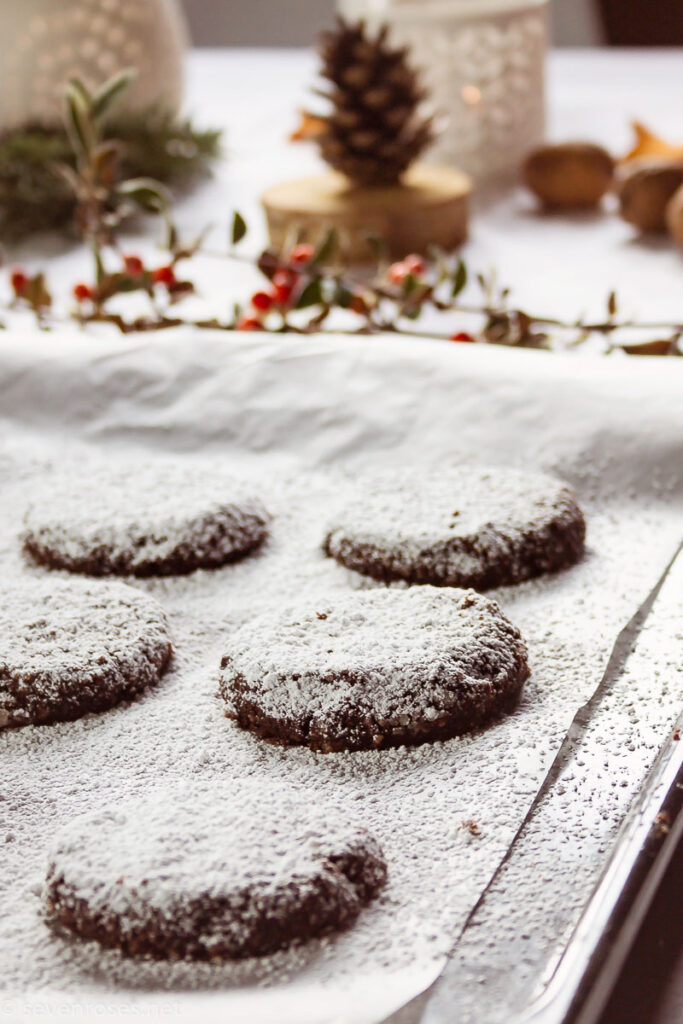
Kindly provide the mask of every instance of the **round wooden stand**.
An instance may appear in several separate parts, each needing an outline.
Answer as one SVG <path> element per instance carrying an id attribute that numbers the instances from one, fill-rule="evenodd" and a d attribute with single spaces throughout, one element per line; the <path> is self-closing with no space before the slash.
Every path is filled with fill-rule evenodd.
<path id="1" fill-rule="evenodd" d="M 332 226 L 337 230 L 339 238 L 339 259 L 350 264 L 361 264 L 376 260 L 376 254 L 368 240 L 369 236 L 380 239 L 387 245 L 389 257 L 397 259 L 413 252 L 425 253 L 431 243 L 449 251 L 460 245 L 467 236 L 467 201 L 472 187 L 470 179 L 461 171 L 418 164 L 408 171 L 401 183 L 393 186 L 367 187 L 352 186 L 343 175 L 332 171 L 316 176 L 283 183 L 272 187 L 261 197 L 267 218 L 271 246 L 280 252 L 293 234 L 300 241 L 318 242 Z"/>

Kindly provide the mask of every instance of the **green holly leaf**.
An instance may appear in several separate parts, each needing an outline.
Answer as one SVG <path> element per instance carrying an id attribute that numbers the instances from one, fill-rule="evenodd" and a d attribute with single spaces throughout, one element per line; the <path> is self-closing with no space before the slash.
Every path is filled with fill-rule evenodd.
<path id="1" fill-rule="evenodd" d="M 257 261 L 257 266 L 260 271 L 268 280 L 272 280 L 280 265 L 280 259 L 278 253 L 269 249 L 265 249 L 260 255 Z"/>
<path id="2" fill-rule="evenodd" d="M 68 80 L 68 87 L 73 93 L 78 95 L 85 109 L 91 112 L 92 110 L 92 97 L 89 91 L 83 82 L 77 78 L 73 77 Z"/>
<path id="3" fill-rule="evenodd" d="M 402 295 L 406 298 L 413 294 L 419 285 L 418 279 L 413 274 L 409 274 L 403 279 L 402 290 Z"/>
<path id="4" fill-rule="evenodd" d="M 323 303 L 322 284 L 320 278 L 312 279 L 304 288 L 295 303 L 295 309 L 302 309 Z"/>
<path id="5" fill-rule="evenodd" d="M 170 217 L 166 221 L 164 235 L 164 248 L 174 254 L 178 246 L 178 234 L 176 226 Z"/>
<path id="6" fill-rule="evenodd" d="M 468 277 L 466 265 L 462 259 L 459 259 L 453 276 L 452 297 L 455 298 L 463 291 L 467 283 Z"/>
<path id="7" fill-rule="evenodd" d="M 99 287 L 107 275 L 103 263 L 101 251 L 98 246 L 93 246 L 93 258 L 95 263 L 96 277 L 96 282 Z"/>
<path id="8" fill-rule="evenodd" d="M 66 91 L 66 120 L 68 133 L 75 152 L 79 158 L 88 160 L 97 143 L 97 134 L 88 103 L 80 87 L 72 81 L 67 84 Z"/>
<path id="9" fill-rule="evenodd" d="M 167 210 L 171 204 L 170 194 L 166 188 L 158 182 L 150 178 L 135 178 L 120 183 L 117 187 L 118 195 L 131 201 L 147 212 L 154 213 L 161 213 Z"/>
<path id="10" fill-rule="evenodd" d="M 137 75 L 137 70 L 131 66 L 118 72 L 105 82 L 94 94 L 92 98 L 92 113 L 95 118 L 100 119 L 105 116 L 118 98 L 128 87 Z"/>
<path id="11" fill-rule="evenodd" d="M 349 309 L 354 299 L 354 293 L 338 279 L 335 283 L 335 288 L 333 300 L 334 304 L 341 308 L 345 309 Z"/>
<path id="12" fill-rule="evenodd" d="M 247 224 L 239 211 L 235 211 L 233 215 L 231 234 L 231 241 L 233 245 L 237 245 L 247 234 Z"/>
<path id="13" fill-rule="evenodd" d="M 329 263 L 337 248 L 338 244 L 338 235 L 336 229 L 330 228 L 320 243 L 313 256 L 309 262 L 309 266 L 319 266 Z"/>

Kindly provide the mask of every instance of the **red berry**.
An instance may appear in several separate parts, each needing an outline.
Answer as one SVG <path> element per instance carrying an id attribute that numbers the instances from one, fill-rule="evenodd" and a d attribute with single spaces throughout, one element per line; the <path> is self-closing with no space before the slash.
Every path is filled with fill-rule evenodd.
<path id="1" fill-rule="evenodd" d="M 300 243 L 293 248 L 290 254 L 289 261 L 294 265 L 302 265 L 308 263 L 313 257 L 315 253 L 315 250 L 313 246 L 307 243 Z"/>
<path id="2" fill-rule="evenodd" d="M 393 264 L 387 269 L 387 279 L 393 284 L 398 285 L 402 285 L 405 280 L 409 275 L 411 271 L 405 262 L 401 261 Z"/>
<path id="3" fill-rule="evenodd" d="M 262 326 L 261 322 L 258 318 L 249 316 L 242 316 L 237 323 L 237 329 L 244 331 L 262 330 Z"/>
<path id="4" fill-rule="evenodd" d="M 28 277 L 24 271 L 19 268 L 15 268 L 11 274 L 11 286 L 16 296 L 21 296 L 24 292 L 28 283 Z"/>
<path id="5" fill-rule="evenodd" d="M 280 287 L 288 285 L 292 288 L 298 279 L 298 273 L 288 268 L 282 268 L 277 270 L 273 276 L 272 280 L 273 286 Z"/>
<path id="6" fill-rule="evenodd" d="M 454 334 L 450 337 L 450 340 L 456 342 L 471 343 L 475 341 L 474 336 L 467 332 L 460 331 Z"/>
<path id="7" fill-rule="evenodd" d="M 174 270 L 171 265 L 166 265 L 155 269 L 152 273 L 152 276 L 155 283 L 164 284 L 167 288 L 171 288 L 176 282 L 176 278 Z"/>
<path id="8" fill-rule="evenodd" d="M 422 258 L 416 254 L 410 254 L 403 260 L 403 264 L 407 269 L 409 273 L 416 277 L 420 277 L 425 272 L 425 264 Z"/>
<path id="9" fill-rule="evenodd" d="M 251 305 L 257 310 L 261 312 L 268 312 L 272 307 L 275 301 L 273 294 L 263 291 L 258 291 L 251 298 Z"/>
<path id="10" fill-rule="evenodd" d="M 275 303 L 281 306 L 287 306 L 290 301 L 296 277 L 291 271 L 283 270 L 279 270 L 274 275 L 272 281 L 272 295 Z"/>
<path id="11" fill-rule="evenodd" d="M 73 294 L 77 301 L 80 302 L 91 299 L 93 295 L 91 287 L 83 283 L 77 283 L 73 289 Z"/>
<path id="12" fill-rule="evenodd" d="M 282 285 L 274 287 L 274 298 L 276 303 L 280 306 L 284 307 L 288 305 L 290 301 L 292 293 L 292 287 L 288 285 Z"/>
<path id="13" fill-rule="evenodd" d="M 140 277 L 144 272 L 144 265 L 142 260 L 137 255 L 127 255 L 123 257 L 125 273 L 131 277 Z"/>

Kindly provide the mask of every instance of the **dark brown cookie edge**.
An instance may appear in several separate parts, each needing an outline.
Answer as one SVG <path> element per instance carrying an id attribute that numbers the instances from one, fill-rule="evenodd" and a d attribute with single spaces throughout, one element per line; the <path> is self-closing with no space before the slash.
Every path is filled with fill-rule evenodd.
<path id="1" fill-rule="evenodd" d="M 219 689 L 227 708 L 224 714 L 244 730 L 252 732 L 260 738 L 284 746 L 307 746 L 319 753 L 334 753 L 417 745 L 450 739 L 475 730 L 496 720 L 500 716 L 515 709 L 524 685 L 530 674 L 525 643 L 518 637 L 513 637 L 515 656 L 515 672 L 497 690 L 492 683 L 490 690 L 470 688 L 465 706 L 460 703 L 449 712 L 444 712 L 439 719 L 406 725 L 383 721 L 366 714 L 355 716 L 348 713 L 342 721 L 332 720 L 325 729 L 312 723 L 312 715 L 305 720 L 279 719 L 264 712 L 257 701 L 249 696 L 251 690 L 243 676 L 237 672 L 228 678 L 229 658 L 223 658 Z"/>
<path id="2" fill-rule="evenodd" d="M 120 916 L 112 912 L 95 912 L 51 864 L 48 869 L 44 899 L 49 922 L 84 939 L 96 940 L 106 948 L 117 949 L 126 956 L 148 956 L 162 960 L 234 960 L 266 955 L 351 927 L 362 909 L 377 896 L 386 882 L 387 866 L 380 845 L 366 830 L 359 830 L 357 843 L 351 849 L 329 856 L 322 864 L 311 891 L 301 894 L 290 883 L 270 895 L 270 902 L 254 898 L 248 889 L 244 892 L 241 910 L 249 918 L 243 942 L 232 941 L 226 936 L 223 943 L 212 943 L 209 951 L 200 939 L 207 924 L 223 914 L 234 914 L 234 900 L 216 900 L 208 896 L 183 907 L 184 921 L 179 927 L 170 916 L 151 909 L 148 916 L 123 926 Z M 286 910 L 284 919 L 278 919 L 277 910 Z"/>
<path id="3" fill-rule="evenodd" d="M 201 569 L 216 569 L 240 560 L 255 552 L 263 546 L 268 535 L 268 523 L 259 518 L 260 527 L 255 525 L 253 538 L 242 547 L 226 554 L 208 551 L 199 554 L 188 545 L 179 545 L 167 559 L 143 562 L 131 567 L 130 558 L 125 552 L 115 557 L 110 548 L 100 547 L 93 549 L 89 556 L 80 558 L 69 558 L 64 553 L 38 541 L 30 531 L 25 531 L 22 537 L 22 547 L 25 554 L 36 564 L 48 569 L 61 570 L 97 577 L 116 576 L 142 578 L 187 575 Z"/>
<path id="4" fill-rule="evenodd" d="M 158 685 L 170 666 L 173 654 L 173 646 L 169 639 L 158 659 L 148 661 L 145 672 L 132 677 L 122 678 L 119 687 L 112 686 L 112 673 L 95 672 L 87 680 L 87 684 L 79 693 L 65 694 L 62 699 L 42 706 L 36 705 L 36 700 L 21 700 L 12 689 L 13 679 L 9 677 L 7 693 L 14 697 L 13 707 L 3 707 L 2 711 L 6 712 L 8 719 L 3 728 L 20 728 L 33 725 L 38 726 L 78 720 L 91 713 L 99 714 L 137 698 L 148 689 Z M 29 692 L 27 696 L 34 696 Z"/>
<path id="5" fill-rule="evenodd" d="M 329 531 L 323 540 L 322 551 L 345 567 L 383 583 L 402 581 L 418 585 L 471 588 L 481 592 L 501 586 L 514 585 L 537 577 L 566 569 L 576 564 L 583 557 L 586 526 L 584 515 L 571 492 L 565 488 L 554 516 L 541 529 L 522 534 L 512 553 L 514 557 L 492 561 L 478 544 L 476 535 L 448 540 L 421 553 L 411 566 L 406 567 L 390 547 L 359 543 L 344 535 L 342 527 Z M 436 567 L 447 551 L 458 550 L 481 559 L 482 567 L 479 572 L 441 574 Z M 510 538 L 501 533 L 502 543 L 510 545 Z"/>

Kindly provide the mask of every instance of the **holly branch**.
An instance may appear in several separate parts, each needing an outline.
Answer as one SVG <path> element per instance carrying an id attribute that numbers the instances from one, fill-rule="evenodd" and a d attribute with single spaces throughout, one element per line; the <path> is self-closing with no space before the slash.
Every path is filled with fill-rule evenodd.
<path id="1" fill-rule="evenodd" d="M 55 163 L 55 171 L 72 196 L 74 227 L 91 252 L 91 275 L 72 286 L 70 312 L 59 317 L 44 271 L 30 276 L 18 266 L 10 270 L 11 310 L 29 310 L 43 329 L 70 318 L 84 327 L 97 323 L 109 324 L 123 333 L 157 331 L 185 325 L 198 329 L 310 333 L 322 331 L 363 335 L 391 333 L 463 343 L 483 343 L 522 348 L 564 349 L 577 347 L 598 336 L 604 352 L 620 351 L 628 355 L 682 355 L 683 323 L 649 323 L 620 318 L 617 297 L 613 292 L 607 297 L 605 318 L 566 320 L 527 312 L 512 305 L 510 289 L 499 286 L 496 273 L 472 275 L 462 257 L 434 249 L 425 257 L 413 254 L 392 263 L 386 259 L 381 240 L 373 240 L 377 263 L 372 273 L 355 277 L 344 267 L 336 264 L 337 236 L 331 229 L 316 247 L 293 237 L 281 253 L 266 249 L 254 259 L 245 253 L 246 222 L 238 211 L 233 216 L 225 250 L 208 249 L 206 230 L 191 240 L 182 239 L 173 220 L 171 197 L 164 185 L 151 177 L 126 177 L 121 158 L 123 143 L 106 135 L 103 122 L 134 74 L 125 70 L 91 93 L 79 80 L 69 81 L 66 91 L 66 125 L 74 159 Z M 225 316 L 184 316 L 180 304 L 198 292 L 185 267 L 199 257 L 252 263 L 262 276 L 264 284 Z M 161 223 L 163 259 L 150 266 L 138 254 L 122 251 L 119 233 L 124 222 L 143 213 Z M 143 298 L 147 309 L 134 315 L 123 313 L 113 301 L 136 292 Z M 416 322 L 429 310 L 443 329 L 417 329 Z M 629 342 L 628 335 L 634 330 L 657 332 L 653 340 Z M 467 287 L 478 290 L 480 301 L 463 301 Z"/>

